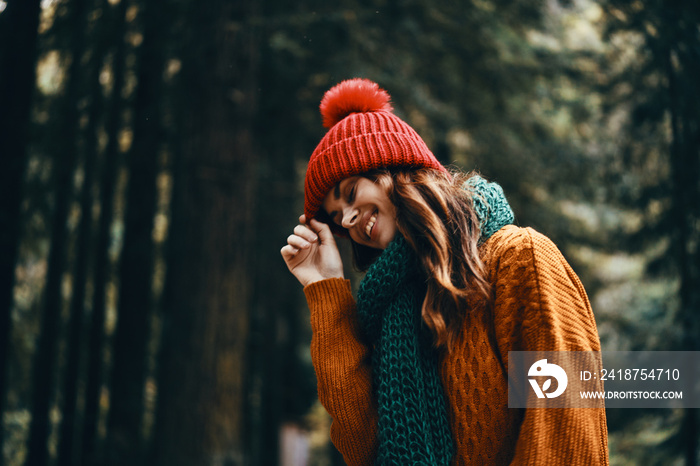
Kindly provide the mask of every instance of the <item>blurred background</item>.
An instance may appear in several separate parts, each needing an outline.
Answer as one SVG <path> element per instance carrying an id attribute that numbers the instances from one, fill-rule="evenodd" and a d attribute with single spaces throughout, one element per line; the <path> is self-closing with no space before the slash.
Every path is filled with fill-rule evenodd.
<path id="1" fill-rule="evenodd" d="M 328 438 L 329 419 L 316 400 L 316 383 L 310 361 L 308 311 L 300 286 L 286 269 L 279 252 L 302 210 L 304 166 L 324 132 L 317 108 L 324 91 L 343 79 L 362 76 L 376 81 L 392 95 L 396 112 L 417 130 L 443 163 L 478 172 L 504 186 L 520 226 L 531 226 L 553 238 L 583 280 L 592 302 L 604 350 L 699 350 L 700 315 L 700 2 L 676 0 L 379 0 L 296 0 L 0 0 L 0 408 L 2 451 L 0 466 L 170 465 L 342 465 Z M 608 410 L 611 465 L 698 465 L 698 410 L 617 410 Z"/>

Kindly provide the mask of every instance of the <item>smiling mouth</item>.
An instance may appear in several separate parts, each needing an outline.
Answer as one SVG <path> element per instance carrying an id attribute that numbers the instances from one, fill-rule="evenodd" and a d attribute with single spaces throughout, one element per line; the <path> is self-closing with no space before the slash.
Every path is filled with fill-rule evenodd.
<path id="1" fill-rule="evenodd" d="M 377 214 L 376 212 L 372 214 L 365 227 L 365 232 L 367 236 L 371 238 L 371 233 L 377 219 Z"/>

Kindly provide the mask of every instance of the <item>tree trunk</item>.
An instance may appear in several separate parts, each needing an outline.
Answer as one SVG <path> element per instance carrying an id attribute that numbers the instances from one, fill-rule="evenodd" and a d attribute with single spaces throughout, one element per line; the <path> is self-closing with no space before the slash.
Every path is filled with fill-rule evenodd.
<path id="1" fill-rule="evenodd" d="M 2 154 L 3 168 L 0 172 L 0 420 L 4 419 L 5 403 L 7 388 L 7 367 L 11 322 L 11 315 L 20 230 L 20 208 L 22 200 L 22 187 L 27 159 L 27 134 L 35 75 L 37 34 L 40 10 L 40 0 L 11 1 L 0 16 L 0 71 L 0 127 L 0 150 Z M 0 455 L 0 466 L 4 463 L 4 455 Z M 0 428 L 0 445 L 4 444 Z"/>
<path id="2" fill-rule="evenodd" d="M 107 43 L 105 36 L 97 26 L 92 26 L 93 47 L 89 67 L 89 86 L 90 90 L 89 119 L 85 132 L 84 180 L 81 195 L 81 217 L 78 229 L 76 264 L 74 275 L 75 286 L 71 302 L 68 340 L 68 352 L 64 380 L 62 415 L 60 429 L 57 466 L 69 466 L 80 463 L 79 435 L 82 417 L 78 405 L 78 394 L 81 378 L 81 369 L 83 358 L 83 352 L 86 348 L 84 340 L 85 333 L 84 324 L 86 310 L 86 292 L 89 279 L 89 268 L 92 255 L 93 200 L 94 182 L 98 169 L 98 127 L 104 110 L 102 88 L 99 79 Z M 103 5 L 100 8 L 104 14 Z"/>
<path id="3" fill-rule="evenodd" d="M 55 182 L 55 201 L 52 219 L 51 245 L 49 253 L 46 283 L 43 299 L 43 311 L 40 332 L 34 361 L 33 376 L 32 416 L 29 434 L 27 464 L 33 466 L 42 466 L 47 464 L 48 460 L 49 411 L 54 392 L 55 371 L 60 315 L 63 306 L 62 281 L 66 265 L 66 252 L 68 241 L 67 219 L 73 187 L 73 178 L 77 148 L 79 118 L 78 103 L 81 91 L 81 62 L 85 48 L 86 0 L 74 0 L 69 8 L 71 31 L 70 47 L 71 59 L 67 75 L 67 83 L 64 98 L 63 111 L 59 121 L 61 139 L 57 146 L 54 158 Z"/>
<path id="4" fill-rule="evenodd" d="M 697 144 L 700 139 L 700 119 L 697 106 L 700 100 L 695 83 L 697 79 L 690 64 L 692 57 L 678 58 L 680 65 L 675 69 L 673 56 L 676 52 L 670 49 L 666 57 L 666 70 L 669 86 L 669 98 L 671 122 L 671 141 L 670 154 L 673 192 L 672 197 L 674 216 L 674 235 L 673 239 L 677 253 L 677 262 L 680 275 L 680 307 L 677 318 L 678 323 L 682 331 L 681 349 L 685 351 L 697 351 L 700 347 L 697 337 L 700 332 L 700 314 L 698 314 L 700 275 L 696 259 L 697 253 L 692 246 L 700 241 L 700 234 L 695 226 L 700 220 L 696 214 L 698 208 L 694 206 L 700 198 L 700 188 L 698 184 L 700 177 L 699 163 L 700 157 Z M 684 449 L 685 465 L 690 466 L 698 465 L 698 457 L 700 426 L 697 409 L 684 409 L 679 436 Z M 692 33 L 686 37 L 695 37 Z"/>
<path id="5" fill-rule="evenodd" d="M 274 62 L 267 62 L 258 82 L 262 90 L 260 106 L 267 108 L 256 129 L 264 154 L 264 169 L 260 170 L 256 200 L 265 209 L 256 209 L 256 258 L 251 270 L 255 278 L 253 301 L 254 305 L 250 310 L 249 369 L 246 374 L 248 396 L 258 402 L 246 404 L 246 455 L 251 464 L 276 464 L 280 459 L 279 436 L 282 423 L 299 423 L 317 398 L 315 376 L 310 361 L 301 359 L 300 354 L 308 349 L 310 334 L 308 308 L 298 283 L 283 264 L 279 250 L 296 224 L 303 207 L 296 205 L 299 182 L 296 172 L 297 154 L 306 154 L 306 140 L 299 138 L 302 124 L 297 117 L 301 109 L 295 91 L 304 85 L 296 76 L 280 82 Z M 269 120 L 279 122 L 275 129 L 275 137 L 267 137 Z M 272 285 L 276 292 L 269 292 Z M 276 263 L 280 267 L 269 267 Z"/>
<path id="6" fill-rule="evenodd" d="M 93 303 L 89 328 L 89 343 L 87 367 L 85 404 L 82 437 L 82 459 L 80 465 L 91 466 L 97 463 L 98 424 L 101 410 L 101 394 L 103 383 L 105 324 L 107 297 L 107 286 L 111 278 L 110 243 L 114 209 L 115 187 L 121 156 L 119 150 L 118 137 L 122 124 L 122 114 L 124 106 L 122 91 L 125 81 L 125 62 L 126 48 L 125 39 L 127 0 L 122 0 L 112 12 L 109 0 L 103 0 L 103 7 L 108 20 L 108 29 L 115 41 L 112 59 L 112 68 L 114 79 L 108 112 L 106 116 L 105 129 L 108 139 L 104 154 L 104 162 L 99 184 L 100 214 L 95 251 Z"/>
<path id="7" fill-rule="evenodd" d="M 153 272 L 154 258 L 153 227 L 157 201 L 156 181 L 162 138 L 160 106 L 162 89 L 164 30 L 167 21 L 163 21 L 163 7 L 156 2 L 145 2 L 142 16 L 143 40 L 139 51 L 138 84 L 134 106 L 134 137 L 128 164 L 129 171 L 124 240 L 120 268 L 119 311 L 113 346 L 114 362 L 110 387 L 111 397 L 105 460 L 107 464 L 120 465 L 124 464 L 137 465 L 143 463 L 143 434 L 144 392 L 153 304 Z"/>
<path id="8" fill-rule="evenodd" d="M 253 71 L 255 67 L 253 39 L 249 32 L 228 23 L 243 20 L 249 2 L 227 2 L 220 0 L 199 5 L 187 15 L 189 30 L 182 39 L 191 42 L 183 59 L 180 115 L 184 116 L 180 148 L 175 169 L 167 275 L 163 301 L 163 335 L 158 384 L 158 402 L 154 440 L 154 464 L 171 466 L 229 464 L 243 463 L 242 427 L 244 366 L 252 276 L 250 268 L 255 180 L 251 122 L 255 108 Z"/>

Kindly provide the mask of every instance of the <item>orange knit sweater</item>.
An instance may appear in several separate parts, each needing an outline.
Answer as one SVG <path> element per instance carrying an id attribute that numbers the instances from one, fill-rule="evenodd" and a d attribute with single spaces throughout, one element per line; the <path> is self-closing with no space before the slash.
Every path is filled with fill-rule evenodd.
<path id="1" fill-rule="evenodd" d="M 450 424 L 456 447 L 453 464 L 595 465 L 608 463 L 606 418 L 603 408 L 523 409 L 508 408 L 507 387 L 508 351 L 600 351 L 599 339 L 590 304 L 580 281 L 554 244 L 546 237 L 529 228 L 505 226 L 480 247 L 495 297 L 493 313 L 466 313 L 463 328 L 453 350 L 442 358 L 439 369 L 449 406 Z M 373 463 L 376 446 L 376 404 L 373 400 L 369 349 L 360 342 L 354 302 L 348 280 L 328 279 L 309 285 L 304 289 L 311 312 L 312 336 L 311 353 L 318 381 L 319 399 L 333 419 L 331 439 L 349 465 L 368 465 Z"/>

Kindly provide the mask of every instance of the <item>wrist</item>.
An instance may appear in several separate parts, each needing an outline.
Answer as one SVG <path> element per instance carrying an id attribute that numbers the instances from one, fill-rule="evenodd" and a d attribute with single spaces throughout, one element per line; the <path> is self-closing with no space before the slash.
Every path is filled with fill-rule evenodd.
<path id="1" fill-rule="evenodd" d="M 331 274 L 325 275 L 319 274 L 315 274 L 304 281 L 301 281 L 303 288 L 317 282 L 324 280 L 337 278 L 338 279 L 344 279 L 344 275 L 342 272 L 338 274 Z"/>

